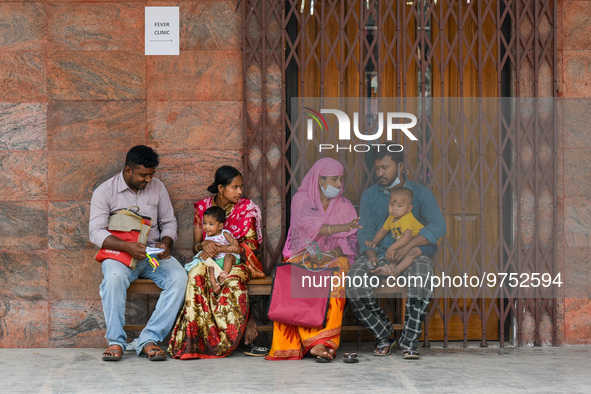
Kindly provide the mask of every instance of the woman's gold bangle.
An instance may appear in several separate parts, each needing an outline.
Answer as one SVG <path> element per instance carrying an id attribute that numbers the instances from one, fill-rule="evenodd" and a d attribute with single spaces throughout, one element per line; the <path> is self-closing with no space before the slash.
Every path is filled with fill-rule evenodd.
<path id="1" fill-rule="evenodd" d="M 332 235 L 331 231 L 331 227 L 332 226 L 328 225 L 328 231 L 329 235 Z"/>

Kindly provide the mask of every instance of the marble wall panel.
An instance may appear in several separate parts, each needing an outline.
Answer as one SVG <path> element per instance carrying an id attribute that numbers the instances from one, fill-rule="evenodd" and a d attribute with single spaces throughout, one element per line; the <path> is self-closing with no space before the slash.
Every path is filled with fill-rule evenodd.
<path id="1" fill-rule="evenodd" d="M 589 49 L 591 46 L 591 2 L 587 1 L 563 1 L 563 11 L 561 25 L 562 29 L 561 40 L 564 49 Z"/>
<path id="2" fill-rule="evenodd" d="M 43 2 L 27 3 L 18 3 L 4 2 L 0 4 L 0 51 L 37 51 L 44 48 L 45 38 L 45 17 L 46 19 L 45 5 Z"/>
<path id="3" fill-rule="evenodd" d="M 195 150 L 191 151 L 178 151 L 162 154 L 158 171 L 158 178 L 164 182 L 172 199 L 179 199 L 196 201 L 203 198 L 211 196 L 206 189 L 213 182 L 215 172 L 221 165 L 230 165 L 240 169 L 242 162 L 240 150 L 229 150 L 225 151 L 211 150 Z"/>
<path id="4" fill-rule="evenodd" d="M 591 164 L 588 159 L 591 153 L 591 149 L 566 149 L 564 152 L 564 183 L 565 197 L 579 197 L 588 196 L 591 191 L 591 180 L 588 175 L 591 171 Z"/>
<path id="5" fill-rule="evenodd" d="M 145 99 L 145 57 L 143 52 L 102 51 L 82 52 L 59 51 L 50 53 L 48 61 L 48 76 L 47 81 L 49 98 L 55 100 L 122 100 Z"/>
<path id="6" fill-rule="evenodd" d="M 0 83 L 1 101 L 21 103 L 26 102 L 41 102 L 45 101 L 47 97 L 46 80 L 46 58 L 45 53 L 41 51 L 31 52 L 13 52 L 0 50 Z"/>
<path id="7" fill-rule="evenodd" d="M 126 2 L 92 3 L 61 3 L 49 3 L 47 20 L 48 32 L 48 40 L 53 50 L 88 51 L 103 51 L 112 50 L 135 51 L 143 51 L 144 45 L 144 7 L 142 3 Z"/>
<path id="8" fill-rule="evenodd" d="M 563 50 L 563 66 L 564 96 L 567 97 L 591 97 L 591 50 Z"/>
<path id="9" fill-rule="evenodd" d="M 49 333 L 49 347 L 89 347 L 93 348 L 106 346 L 104 317 L 101 300 L 60 300 L 51 302 L 49 307 L 51 319 Z"/>
<path id="10" fill-rule="evenodd" d="M 47 148 L 47 104 L 43 103 L 0 103 L 0 150 L 42 150 Z"/>
<path id="11" fill-rule="evenodd" d="M 582 197 L 580 198 L 564 198 L 565 210 L 564 232 L 565 246 L 568 247 L 586 247 L 591 246 L 591 233 L 589 225 L 591 221 L 591 201 L 587 198 Z"/>
<path id="12" fill-rule="evenodd" d="M 560 99 L 562 111 L 561 115 L 562 129 L 558 131 L 563 133 L 563 144 L 564 148 L 587 148 L 591 147 L 591 133 L 589 133 L 589 126 L 591 123 L 591 99 L 582 98 L 580 99 Z"/>
<path id="13" fill-rule="evenodd" d="M 102 183 L 123 169 L 125 157 L 127 151 L 96 151 L 66 152 L 50 151 L 49 158 L 49 195 L 52 200 L 72 200 L 79 201 L 90 200 L 93 191 Z"/>
<path id="14" fill-rule="evenodd" d="M 48 195 L 47 186 L 47 155 L 45 151 L 0 151 L 0 185 L 0 200 L 6 201 L 9 200 L 39 200 L 46 199 Z"/>
<path id="15" fill-rule="evenodd" d="M 78 3 L 111 3 L 118 0 L 50 0 L 47 2 L 56 3 L 71 3 L 69 4 Z M 142 4 L 146 1 L 144 0 L 126 0 L 125 2 L 131 3 L 131 2 L 135 3 L 138 2 Z M 39 1 L 37 0 L 31 0 L 34 1 Z M 29 0 L 25 0 L 23 1 L 27 1 Z"/>
<path id="16" fill-rule="evenodd" d="M 48 106 L 47 113 L 48 145 L 49 149 L 74 151 L 127 150 L 134 146 L 145 142 L 146 109 L 145 101 L 51 101 Z"/>
<path id="17" fill-rule="evenodd" d="M 565 283 L 561 286 L 564 290 L 564 296 L 568 298 L 580 298 L 591 299 L 591 247 L 569 247 L 564 249 L 565 257 L 563 270 L 556 270 L 561 273 L 562 281 Z"/>
<path id="18" fill-rule="evenodd" d="M 202 149 L 206 147 L 214 147 L 218 150 L 240 150 L 243 144 L 242 125 L 242 102 L 238 101 L 220 102 L 168 102 L 158 101 L 148 103 L 148 143 L 156 148 L 171 150 L 177 149 L 181 146 L 185 149 Z"/>
<path id="19" fill-rule="evenodd" d="M 205 0 L 197 2 L 186 2 L 181 4 L 180 13 L 180 40 L 181 50 L 234 50 L 240 47 L 242 38 L 241 35 L 242 24 L 241 11 L 235 12 L 237 3 L 233 0 Z"/>
<path id="20" fill-rule="evenodd" d="M 45 348 L 49 347 L 49 323 L 48 302 L 44 300 L 36 301 L 22 301 L 0 298 L 0 348 Z"/>
<path id="21" fill-rule="evenodd" d="M 62 300 L 100 300 L 99 289 L 103 276 L 100 264 L 93 259 L 98 250 L 89 249 L 87 250 L 49 250 L 48 272 L 49 282 L 49 293 L 51 301 Z"/>
<path id="22" fill-rule="evenodd" d="M 178 237 L 173 246 L 174 249 L 193 249 L 193 228 L 194 210 L 193 203 L 196 201 L 188 200 L 173 200 L 172 202 L 178 226 Z"/>
<path id="23" fill-rule="evenodd" d="M 33 301 L 46 300 L 48 293 L 47 254 L 43 251 L 0 251 L 0 299 L 26 301 Z"/>
<path id="24" fill-rule="evenodd" d="M 591 299 L 571 298 L 565 298 L 565 323 L 564 330 L 565 342 L 569 344 L 587 344 L 591 343 Z"/>
<path id="25" fill-rule="evenodd" d="M 242 100 L 242 56 L 240 51 L 186 51 L 177 56 L 150 56 L 147 61 L 147 70 L 148 100 L 178 100 L 235 101 Z"/>
<path id="26" fill-rule="evenodd" d="M 0 234 L 2 234 L 0 241 L 0 249 L 5 250 L 38 250 L 47 248 L 48 229 L 47 206 L 46 202 L 40 201 L 28 201 L 10 202 L 0 201 Z"/>
<path id="27" fill-rule="evenodd" d="M 95 246 L 89 241 L 88 228 L 90 208 L 90 201 L 57 201 L 55 202 L 49 202 L 48 228 L 49 236 L 49 247 L 53 249 L 90 249 Z"/>

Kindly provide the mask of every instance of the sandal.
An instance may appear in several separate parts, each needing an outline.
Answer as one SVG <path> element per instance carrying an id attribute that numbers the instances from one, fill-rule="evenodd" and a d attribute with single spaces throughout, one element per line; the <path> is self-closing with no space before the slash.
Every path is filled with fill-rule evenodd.
<path id="1" fill-rule="evenodd" d="M 404 350 L 403 353 L 403 359 L 420 359 L 420 357 L 419 352 L 411 350 Z"/>
<path id="2" fill-rule="evenodd" d="M 344 362 L 347 363 L 355 363 L 359 362 L 358 358 L 357 357 L 357 353 L 351 352 L 353 353 L 345 353 L 344 356 Z"/>
<path id="3" fill-rule="evenodd" d="M 245 355 L 250 356 L 259 357 L 268 355 L 270 350 L 268 348 L 264 347 L 260 347 L 253 344 L 249 345 L 250 349 L 244 352 Z"/>
<path id="4" fill-rule="evenodd" d="M 329 363 L 333 360 L 325 357 L 317 356 L 316 361 L 316 362 L 321 363 Z"/>
<path id="5" fill-rule="evenodd" d="M 396 344 L 396 340 L 393 340 L 381 345 L 377 345 L 373 353 L 374 356 L 388 356 L 391 354 L 392 348 Z M 388 351 L 384 353 L 384 349 L 388 346 Z"/>
<path id="6" fill-rule="evenodd" d="M 164 351 L 154 343 L 153 342 L 149 342 L 144 345 L 142 352 L 148 357 L 149 361 L 162 361 L 167 359 L 166 355 Z"/>
<path id="7" fill-rule="evenodd" d="M 114 345 L 110 345 L 103 353 L 102 356 L 102 360 L 105 361 L 120 361 L 122 357 L 123 351 L 122 347 L 120 345 L 112 344 Z"/>

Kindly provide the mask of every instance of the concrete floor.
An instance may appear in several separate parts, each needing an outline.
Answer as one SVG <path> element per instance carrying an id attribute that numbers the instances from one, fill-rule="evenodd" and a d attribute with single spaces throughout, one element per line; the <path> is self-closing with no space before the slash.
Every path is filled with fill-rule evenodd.
<path id="1" fill-rule="evenodd" d="M 311 357 L 296 361 L 271 362 L 260 358 L 248 357 L 237 351 L 226 359 L 151 362 L 128 351 L 121 362 L 101 362 L 100 357 L 103 349 L 0 349 L 0 393 L 67 393 L 71 392 L 92 393 L 250 392 L 266 391 L 299 392 L 317 391 L 322 392 L 393 391 L 420 392 L 550 392 L 591 393 L 591 346 L 570 346 L 535 348 L 491 348 L 445 349 L 434 347 L 421 350 L 422 359 L 417 361 L 402 360 L 399 350 L 388 357 L 375 357 L 371 355 L 371 343 L 365 343 L 359 348 L 353 343 L 345 343 L 339 351 L 339 358 L 328 364 L 318 364 Z M 344 351 L 357 351 L 360 363 L 348 364 L 341 362 Z"/>

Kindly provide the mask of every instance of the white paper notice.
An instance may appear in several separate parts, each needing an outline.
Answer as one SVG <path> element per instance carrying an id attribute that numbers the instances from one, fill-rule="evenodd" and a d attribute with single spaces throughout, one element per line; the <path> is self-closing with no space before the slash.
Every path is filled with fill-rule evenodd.
<path id="1" fill-rule="evenodd" d="M 179 7 L 145 7 L 145 55 L 179 55 Z"/>
<path id="2" fill-rule="evenodd" d="M 164 250 L 164 249 L 152 247 L 147 246 L 149 247 L 146 247 L 146 254 L 152 255 L 159 254 L 165 251 Z"/>

